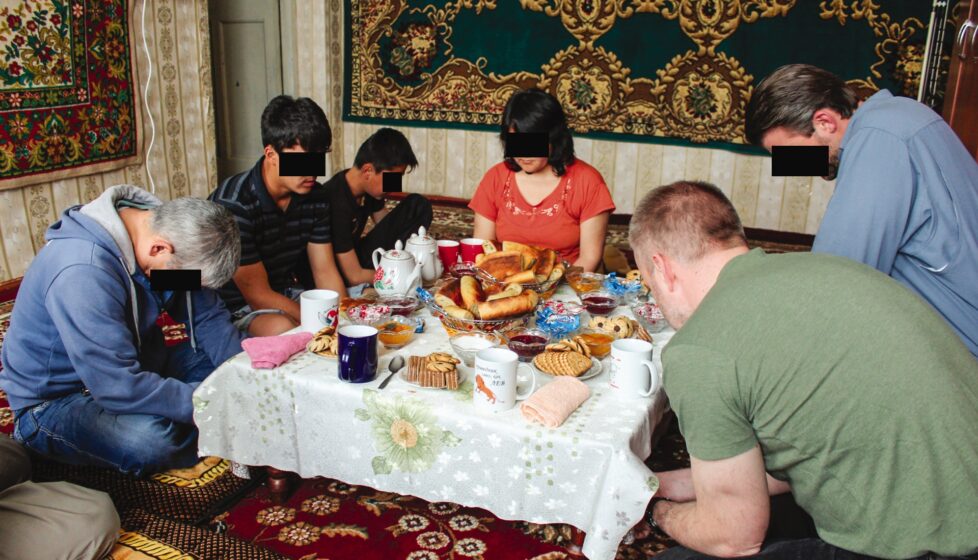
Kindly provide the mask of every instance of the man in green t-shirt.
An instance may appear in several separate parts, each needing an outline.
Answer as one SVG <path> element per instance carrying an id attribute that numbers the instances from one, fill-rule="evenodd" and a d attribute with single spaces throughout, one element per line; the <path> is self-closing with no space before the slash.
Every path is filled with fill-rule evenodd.
<path id="1" fill-rule="evenodd" d="M 691 458 L 691 469 L 659 473 L 661 486 L 648 511 L 651 524 L 682 544 L 656 559 L 754 556 L 761 558 L 851 558 L 856 554 L 888 559 L 978 554 L 978 362 L 948 326 L 923 300 L 880 272 L 845 258 L 810 254 L 766 255 L 759 250 L 749 251 L 737 212 L 719 189 L 704 183 L 679 182 L 651 191 L 635 210 L 629 235 L 638 265 L 668 321 L 678 330 L 663 353 L 664 388 L 677 415 Z M 766 537 L 772 516 L 770 496 L 788 492 L 813 520 L 817 535 L 778 541 Z"/>

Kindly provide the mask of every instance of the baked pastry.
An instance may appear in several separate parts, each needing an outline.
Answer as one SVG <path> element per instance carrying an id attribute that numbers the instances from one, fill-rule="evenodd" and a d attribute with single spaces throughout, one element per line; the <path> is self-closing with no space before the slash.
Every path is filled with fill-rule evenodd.
<path id="1" fill-rule="evenodd" d="M 525 290 L 518 296 L 508 297 L 491 301 L 480 302 L 472 308 L 473 314 L 477 317 L 484 320 L 496 319 L 515 316 L 530 312 L 535 308 L 539 300 L 539 295 L 535 292 L 531 290 Z"/>
<path id="2" fill-rule="evenodd" d="M 591 351 L 585 340 L 579 336 L 574 336 L 574 337 L 563 339 L 555 343 L 547 345 L 545 349 L 548 351 L 557 352 L 577 352 L 591 358 Z"/>
<path id="3" fill-rule="evenodd" d="M 575 351 L 546 351 L 536 356 L 533 360 L 534 365 L 541 371 L 553 375 L 559 375 L 577 377 L 582 375 L 589 370 L 592 364 L 591 359 L 583 354 Z"/>
<path id="4" fill-rule="evenodd" d="M 502 281 L 506 278 L 523 271 L 522 262 L 522 255 L 517 251 L 499 251 L 486 255 L 478 262 L 477 266 L 497 280 Z"/>
<path id="5" fill-rule="evenodd" d="M 335 328 L 331 327 L 326 327 L 315 334 L 311 340 L 307 344 L 307 350 L 313 353 L 332 358 L 336 358 L 338 351 L 338 335 L 335 334 Z"/>

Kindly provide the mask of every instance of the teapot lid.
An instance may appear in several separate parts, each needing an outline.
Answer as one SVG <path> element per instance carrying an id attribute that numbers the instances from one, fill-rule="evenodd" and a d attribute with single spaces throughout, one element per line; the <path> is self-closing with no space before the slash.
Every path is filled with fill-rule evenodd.
<path id="1" fill-rule="evenodd" d="M 428 234 L 425 227 L 421 226 L 417 233 L 413 233 L 408 240 L 408 244 L 429 244 L 434 243 L 434 239 Z"/>
<path id="2" fill-rule="evenodd" d="M 403 243 L 399 240 L 397 240 L 394 249 L 384 252 L 384 258 L 395 260 L 402 260 L 413 259 L 413 256 L 410 252 L 404 251 Z"/>

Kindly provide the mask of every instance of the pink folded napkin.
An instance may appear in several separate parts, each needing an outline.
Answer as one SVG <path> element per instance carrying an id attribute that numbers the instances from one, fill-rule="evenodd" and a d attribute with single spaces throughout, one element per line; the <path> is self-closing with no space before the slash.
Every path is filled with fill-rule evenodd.
<path id="1" fill-rule="evenodd" d="M 252 367 L 265 369 L 276 368 L 285 362 L 294 354 L 304 349 L 313 336 L 311 332 L 301 332 L 297 333 L 275 336 L 247 338 L 242 343 L 242 347 L 252 361 Z"/>
<path id="2" fill-rule="evenodd" d="M 524 418 L 531 422 L 535 421 L 551 428 L 555 428 L 561 425 L 571 413 L 590 397 L 590 388 L 578 379 L 572 377 L 560 376 L 551 381 L 535 392 L 521 404 L 521 412 Z"/>

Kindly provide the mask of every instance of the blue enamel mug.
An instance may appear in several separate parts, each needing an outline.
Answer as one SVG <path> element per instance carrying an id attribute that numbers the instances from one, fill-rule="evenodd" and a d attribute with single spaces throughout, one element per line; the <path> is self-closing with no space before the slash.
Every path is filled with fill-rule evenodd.
<path id="1" fill-rule="evenodd" d="M 347 325 L 338 330 L 339 337 L 338 346 L 339 376 L 340 380 L 352 383 L 366 383 L 374 380 L 377 374 L 378 360 L 377 342 L 378 330 L 374 327 L 362 325 Z"/>

